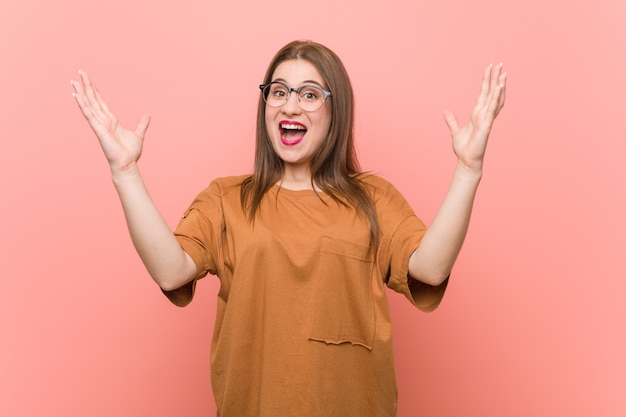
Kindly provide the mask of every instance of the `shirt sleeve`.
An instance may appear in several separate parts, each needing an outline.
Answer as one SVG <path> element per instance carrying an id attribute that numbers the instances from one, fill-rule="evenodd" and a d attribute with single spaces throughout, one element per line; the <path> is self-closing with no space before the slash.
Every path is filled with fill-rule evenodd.
<path id="1" fill-rule="evenodd" d="M 385 256 L 388 261 L 387 280 L 387 286 L 394 291 L 402 294 L 421 311 L 428 312 L 434 311 L 441 302 L 448 284 L 448 279 L 438 286 L 432 286 L 411 278 L 408 273 L 408 265 L 410 256 L 419 245 L 427 229 L 425 225 L 415 214 L 413 210 L 404 198 L 392 185 L 388 183 L 388 188 L 377 201 L 377 211 L 383 235 L 382 249 L 380 253 Z"/>
<path id="2" fill-rule="evenodd" d="M 221 190 L 218 184 L 213 182 L 207 189 L 200 193 L 185 212 L 175 230 L 174 234 L 183 250 L 190 256 L 196 265 L 197 273 L 193 281 L 176 290 L 170 291 L 163 291 L 170 301 L 178 306 L 186 306 L 193 298 L 196 281 L 209 273 L 215 275 L 219 271 L 221 237 L 224 226 L 221 196 Z"/>

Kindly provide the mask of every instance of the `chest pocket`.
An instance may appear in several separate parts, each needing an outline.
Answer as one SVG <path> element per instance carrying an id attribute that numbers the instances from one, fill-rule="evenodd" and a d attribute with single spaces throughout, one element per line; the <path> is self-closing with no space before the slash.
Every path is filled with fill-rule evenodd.
<path id="1" fill-rule="evenodd" d="M 375 332 L 375 318 L 371 278 L 373 265 L 372 257 L 369 247 L 324 236 L 320 244 L 320 255 L 316 280 L 312 302 L 310 340 L 332 344 L 350 343 L 354 345 L 360 345 L 371 351 Z"/>

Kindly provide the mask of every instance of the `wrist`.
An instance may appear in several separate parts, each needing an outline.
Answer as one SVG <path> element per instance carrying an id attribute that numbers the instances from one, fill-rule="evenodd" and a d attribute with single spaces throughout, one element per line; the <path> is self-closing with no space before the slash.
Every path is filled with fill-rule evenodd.
<path id="1" fill-rule="evenodd" d="M 455 177 L 465 180 L 479 182 L 482 177 L 483 171 L 482 164 L 472 166 L 468 166 L 459 161 L 457 164 L 455 171 Z"/>
<path id="2" fill-rule="evenodd" d="M 135 180 L 141 177 L 138 167 L 136 163 L 133 163 L 123 168 L 117 168 L 111 167 L 111 174 L 113 183 L 116 187 L 121 185 L 126 182 Z"/>

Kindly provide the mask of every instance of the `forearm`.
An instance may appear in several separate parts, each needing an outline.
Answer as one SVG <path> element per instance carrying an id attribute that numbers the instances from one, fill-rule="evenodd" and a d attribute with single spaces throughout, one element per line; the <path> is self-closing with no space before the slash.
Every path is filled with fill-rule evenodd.
<path id="1" fill-rule="evenodd" d="M 467 125 L 460 127 L 453 113 L 447 110 L 443 114 L 451 133 L 453 149 L 458 161 L 453 181 L 441 207 L 419 246 L 409 258 L 409 275 L 418 280 L 433 285 L 441 284 L 449 275 L 463 244 L 468 228 L 475 196 L 482 174 L 483 161 L 491 128 L 495 119 L 504 105 L 507 74 L 502 72 L 502 63 L 494 68 L 491 64 L 485 69 L 480 93 Z"/>
<path id="2" fill-rule="evenodd" d="M 189 256 L 183 251 L 170 228 L 158 211 L 149 194 L 141 177 L 139 170 L 135 166 L 122 172 L 112 172 L 113 182 L 118 193 L 122 205 L 131 239 L 139 255 L 151 276 L 160 287 L 166 290 L 172 290 L 178 288 L 193 279 L 196 273 L 195 265 Z"/>
<path id="3" fill-rule="evenodd" d="M 460 251 L 467 233 L 476 192 L 482 175 L 482 170 L 469 170 L 459 163 L 456 168 L 454 176 L 448 192 L 441 206 L 432 223 L 425 234 L 420 245 L 411 256 L 409 262 L 409 275 L 413 278 L 432 285 L 438 285 L 448 277 Z"/>

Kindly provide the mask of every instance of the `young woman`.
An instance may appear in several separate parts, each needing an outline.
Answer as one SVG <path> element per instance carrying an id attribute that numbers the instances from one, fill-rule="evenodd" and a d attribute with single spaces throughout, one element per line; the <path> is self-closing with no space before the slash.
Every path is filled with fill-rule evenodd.
<path id="1" fill-rule="evenodd" d="M 353 94 L 348 76 L 339 58 L 330 49 L 311 41 L 295 41 L 282 48 L 270 63 L 260 91 L 254 172 L 250 175 L 217 179 L 196 197 L 172 233 L 148 195 L 137 165 L 150 117 L 144 115 L 133 132 L 122 128 L 84 72 L 80 72 L 80 81 L 72 82 L 76 101 L 99 140 L 110 165 L 113 181 L 122 203 L 132 240 L 150 275 L 173 303 L 182 307 L 191 301 L 196 281 L 210 273 L 219 277 L 221 285 L 211 355 L 211 378 L 219 416 L 395 416 L 397 399 L 390 318 L 384 286 L 401 293 L 424 312 L 436 309 L 444 293 L 451 270 L 466 235 L 475 194 L 482 175 L 483 160 L 491 125 L 504 104 L 506 75 L 500 66 L 486 68 L 478 101 L 467 126 L 460 127 L 451 112 L 444 113 L 458 161 L 453 181 L 438 213 L 428 230 L 396 189 L 384 179 L 361 171 L 355 153 L 353 139 Z"/>

